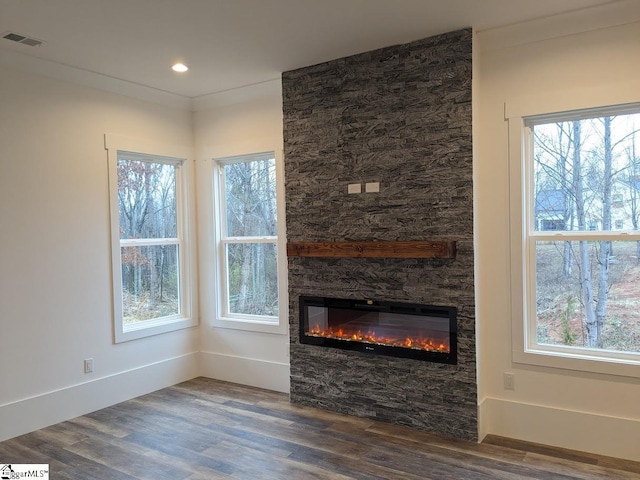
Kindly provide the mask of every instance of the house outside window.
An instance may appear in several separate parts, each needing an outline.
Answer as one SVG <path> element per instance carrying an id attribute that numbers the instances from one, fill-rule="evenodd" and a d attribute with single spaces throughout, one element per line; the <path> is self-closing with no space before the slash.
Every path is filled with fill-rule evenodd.
<path id="1" fill-rule="evenodd" d="M 552 230 L 564 230 L 565 225 L 566 193 L 557 188 L 547 188 L 541 187 L 536 194 L 535 207 L 536 220 L 541 230 L 551 231 Z"/>
<path id="2" fill-rule="evenodd" d="M 120 149 L 119 140 L 106 136 L 109 161 L 113 282 L 115 342 L 120 342 L 149 336 L 195 325 L 196 321 L 193 315 L 192 279 L 191 274 L 192 266 L 187 195 L 188 185 L 188 161 L 183 158 Z"/>
<path id="3" fill-rule="evenodd" d="M 543 219 L 541 222 L 541 230 L 546 231 L 559 231 L 565 229 L 565 225 L 564 220 Z"/>
<path id="4" fill-rule="evenodd" d="M 522 295 L 514 295 L 514 359 L 521 362 L 589 370 L 581 360 L 599 363 L 593 371 L 609 371 L 601 365 L 608 362 L 640 366 L 640 298 L 633 287 L 640 281 L 640 232 L 638 228 L 640 217 L 640 191 L 637 180 L 640 169 L 640 159 L 633 154 L 632 144 L 640 142 L 640 105 L 587 110 L 509 119 L 520 126 L 522 147 L 511 151 L 523 162 L 517 178 L 511 178 L 520 198 L 514 198 L 513 206 L 521 209 L 512 213 L 514 232 L 518 232 L 512 252 L 520 252 L 521 257 L 512 256 L 516 272 L 522 279 Z M 616 232 L 625 225 L 633 225 L 633 231 Z M 633 374 L 640 376 L 640 370 L 636 368 Z"/>

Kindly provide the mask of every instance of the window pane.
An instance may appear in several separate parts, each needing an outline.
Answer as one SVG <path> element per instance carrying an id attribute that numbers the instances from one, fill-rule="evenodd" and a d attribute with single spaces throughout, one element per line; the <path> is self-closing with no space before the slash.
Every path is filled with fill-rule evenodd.
<path id="1" fill-rule="evenodd" d="M 123 320 L 125 324 L 172 315 L 180 314 L 179 291 L 179 277 L 178 268 L 179 264 L 178 245 L 157 245 L 155 246 L 129 247 L 121 247 L 123 306 Z"/>
<path id="2" fill-rule="evenodd" d="M 177 238 L 176 198 L 176 165 L 118 158 L 118 177 L 119 216 L 121 239 L 144 238 Z"/>
<path id="3" fill-rule="evenodd" d="M 244 243 L 244 244 L 227 244 L 227 263 L 230 313 L 272 316 L 278 316 L 278 300 L 276 254 L 276 243 Z"/>
<path id="4" fill-rule="evenodd" d="M 277 235 L 276 226 L 276 182 L 275 159 L 268 160 L 256 160 L 227 164 L 223 165 L 224 175 L 224 184 L 227 232 L 227 236 L 273 236 Z"/>
<path id="5" fill-rule="evenodd" d="M 537 296 L 536 317 L 537 341 L 542 344 L 565 345 L 630 352 L 640 352 L 640 242 L 632 241 L 590 241 L 554 242 L 538 241 L 535 246 L 536 252 L 536 284 Z"/>
<path id="6" fill-rule="evenodd" d="M 614 116 L 609 116 L 535 125 L 533 131 L 534 230 L 543 231 L 555 230 L 576 231 L 607 231 L 624 228 L 638 230 L 640 218 L 640 136 L 640 114 L 623 114 Z"/>

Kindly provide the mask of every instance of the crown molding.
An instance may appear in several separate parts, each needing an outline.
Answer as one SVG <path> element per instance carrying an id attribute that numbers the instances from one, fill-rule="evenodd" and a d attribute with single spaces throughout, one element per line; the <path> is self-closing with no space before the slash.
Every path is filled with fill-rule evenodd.
<path id="1" fill-rule="evenodd" d="M 5 67 L 49 77 L 137 99 L 173 108 L 184 110 L 191 110 L 191 98 L 182 96 L 97 73 L 19 53 L 6 50 L 0 50 L 0 67 Z"/>
<path id="2" fill-rule="evenodd" d="M 282 85 L 281 77 L 254 84 L 191 98 L 191 109 L 194 111 L 199 111 L 218 108 L 245 102 L 252 100 L 258 100 L 262 98 L 271 98 L 282 95 Z"/>
<path id="3" fill-rule="evenodd" d="M 639 0 L 618 0 L 606 4 L 519 23 L 503 27 L 498 27 L 477 32 L 479 46 L 482 51 L 492 51 L 524 45 L 560 37 L 565 37 L 582 33 L 640 22 L 640 15 Z"/>

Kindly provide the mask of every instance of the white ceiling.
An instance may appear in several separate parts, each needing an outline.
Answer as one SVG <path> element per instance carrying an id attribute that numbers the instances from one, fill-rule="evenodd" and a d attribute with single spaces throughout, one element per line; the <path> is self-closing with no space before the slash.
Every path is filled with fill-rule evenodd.
<path id="1" fill-rule="evenodd" d="M 11 31 L 46 41 L 41 47 L 31 47 L 0 38 L 0 49 L 35 57 L 182 96 L 192 98 L 275 79 L 282 72 L 382 47 L 406 42 L 470 26 L 479 31 L 617 1 L 613 0 L 0 0 L 0 36 Z M 179 60 L 192 68 L 185 74 L 174 74 L 168 67 Z"/>

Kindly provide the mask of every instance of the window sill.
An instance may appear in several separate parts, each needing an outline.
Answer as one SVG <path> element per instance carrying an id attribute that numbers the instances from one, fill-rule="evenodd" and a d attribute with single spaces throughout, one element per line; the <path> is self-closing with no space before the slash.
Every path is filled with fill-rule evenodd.
<path id="1" fill-rule="evenodd" d="M 233 319 L 221 317 L 214 319 L 211 323 L 211 328 L 219 328 L 239 330 L 283 335 L 288 333 L 288 324 L 284 322 L 275 323 L 250 319 L 233 318 Z"/>
<path id="2" fill-rule="evenodd" d="M 115 335 L 115 343 L 120 343 L 143 338 L 179 330 L 194 327 L 198 325 L 197 319 L 193 318 L 178 317 L 174 319 L 161 322 L 155 322 L 151 323 L 141 322 L 141 325 L 121 330 L 116 330 Z"/>
<path id="3" fill-rule="evenodd" d="M 640 361 L 630 359 L 605 357 L 594 355 L 589 355 L 588 352 L 573 353 L 565 351 L 556 351 L 530 349 L 523 351 L 513 351 L 513 362 L 522 364 L 593 373 L 608 375 L 612 375 L 636 378 L 640 378 Z"/>

